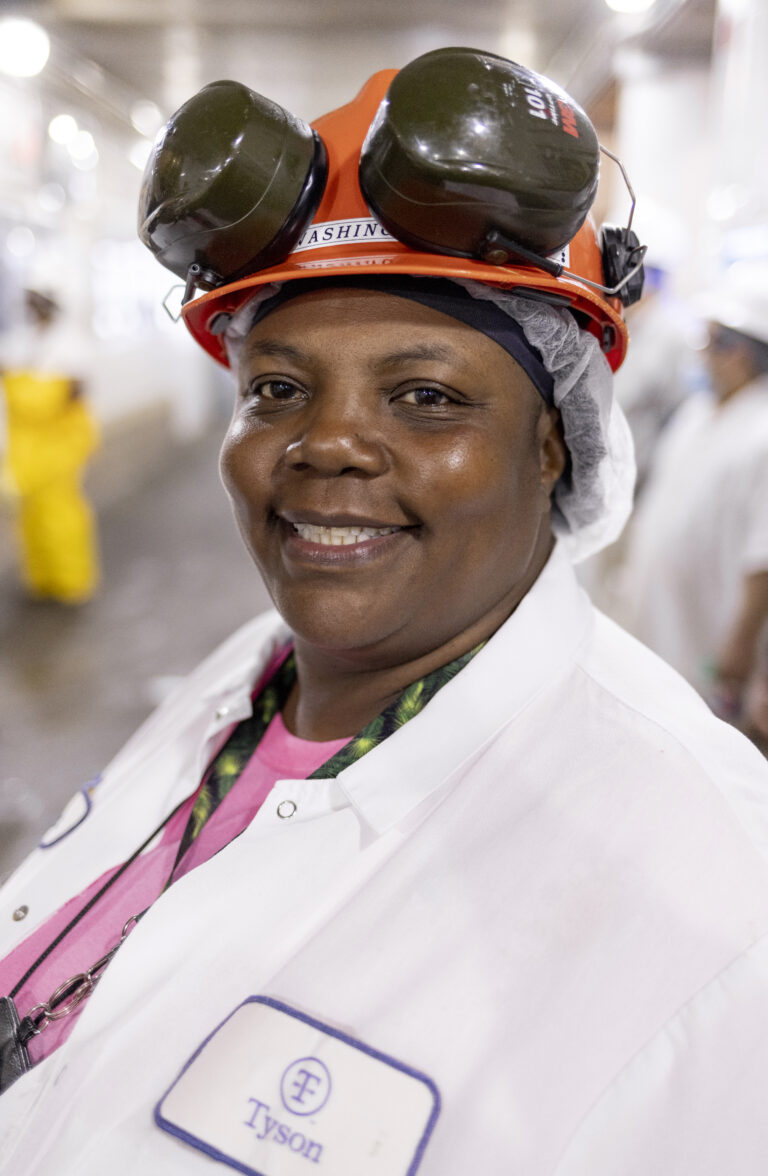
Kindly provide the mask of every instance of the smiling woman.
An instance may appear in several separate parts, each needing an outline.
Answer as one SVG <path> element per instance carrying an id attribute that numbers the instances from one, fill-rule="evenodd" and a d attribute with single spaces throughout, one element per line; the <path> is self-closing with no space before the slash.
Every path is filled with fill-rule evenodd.
<path id="1" fill-rule="evenodd" d="M 591 608 L 571 565 L 618 535 L 632 502 L 632 447 L 610 383 L 628 342 L 620 311 L 638 291 L 642 251 L 628 230 L 607 230 L 602 249 L 587 216 L 596 181 L 597 139 L 583 112 L 551 82 L 489 53 L 444 49 L 370 81 L 355 101 L 308 127 L 236 82 L 208 86 L 171 119 L 148 167 L 141 203 L 142 239 L 188 283 L 184 318 L 195 339 L 235 374 L 234 410 L 221 453 L 221 475 L 244 541 L 276 606 L 238 631 L 187 679 L 106 769 L 85 816 L 30 857 L 0 894 L 6 917 L 0 964 L 0 1171 L 12 1176 L 203 1174 L 214 1160 L 255 1176 L 292 1176 L 314 1163 L 333 1176 L 617 1176 L 639 1171 L 667 1176 L 763 1176 L 768 1139 L 763 1093 L 768 1076 L 768 781 L 762 758 L 668 667 Z"/>
<path id="2" fill-rule="evenodd" d="M 490 637 L 539 575 L 553 544 L 548 499 L 566 461 L 556 411 L 547 407 L 522 368 L 494 340 L 448 315 L 389 293 L 385 277 L 380 292 L 334 287 L 316 290 L 279 305 L 253 327 L 239 356 L 236 410 L 222 453 L 222 472 L 244 538 L 278 609 L 292 630 L 300 680 L 287 702 L 299 736 L 322 739 L 352 734 L 380 712 L 404 687 Z M 314 674 L 326 680 L 321 713 L 316 713 Z"/>

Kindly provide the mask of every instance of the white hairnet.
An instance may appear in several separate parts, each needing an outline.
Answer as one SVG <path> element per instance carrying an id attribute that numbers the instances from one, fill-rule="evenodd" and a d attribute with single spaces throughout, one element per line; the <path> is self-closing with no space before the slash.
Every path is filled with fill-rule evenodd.
<path id="1" fill-rule="evenodd" d="M 560 413 L 570 458 L 569 467 L 554 488 L 552 508 L 552 527 L 572 562 L 579 562 L 617 539 L 631 511 L 635 476 L 634 452 L 630 430 L 623 412 L 614 399 L 612 373 L 595 337 L 579 327 L 570 311 L 481 283 L 463 280 L 458 282 L 475 298 L 494 302 L 520 324 L 529 343 L 539 351 L 544 365 L 554 378 L 554 402 Z M 260 289 L 234 316 L 223 335 L 231 365 L 235 368 L 242 343 L 250 328 L 257 305 L 279 292 L 280 284 L 271 284 Z"/>
<path id="2" fill-rule="evenodd" d="M 629 425 L 613 394 L 613 376 L 595 337 L 580 328 L 571 312 L 534 298 L 511 293 L 482 283 L 462 280 L 461 284 L 476 298 L 494 302 L 520 324 L 529 343 L 539 351 L 544 365 L 554 378 L 554 402 L 561 415 L 565 440 L 570 456 L 570 467 L 555 486 L 553 497 L 552 524 L 572 562 L 580 562 L 614 541 L 620 534 L 632 509 L 635 474 L 634 449 Z"/>

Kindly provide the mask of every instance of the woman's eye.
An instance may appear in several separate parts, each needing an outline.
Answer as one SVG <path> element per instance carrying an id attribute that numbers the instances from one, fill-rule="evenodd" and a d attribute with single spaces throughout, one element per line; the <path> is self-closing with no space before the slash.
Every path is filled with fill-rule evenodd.
<path id="1" fill-rule="evenodd" d="M 254 381 L 248 386 L 248 395 L 253 398 L 270 401 L 289 401 L 299 397 L 302 389 L 290 381 L 277 379 Z"/>
<path id="2" fill-rule="evenodd" d="M 450 397 L 444 392 L 434 387 L 425 386 L 410 389 L 400 395 L 398 399 L 402 402 L 414 405 L 418 407 L 440 407 L 452 402 Z"/>

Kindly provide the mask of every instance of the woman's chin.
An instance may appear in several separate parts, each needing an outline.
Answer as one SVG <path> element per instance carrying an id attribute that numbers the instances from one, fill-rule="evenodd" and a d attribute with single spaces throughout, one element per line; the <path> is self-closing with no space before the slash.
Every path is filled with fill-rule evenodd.
<path id="1" fill-rule="evenodd" d="M 288 622 L 294 635 L 297 647 L 307 652 L 314 650 L 328 657 L 338 655 L 344 660 L 355 659 L 354 655 L 364 658 L 372 657 L 375 661 L 391 647 L 399 646 L 396 635 L 391 628 L 374 626 L 365 618 L 356 623 L 354 619 L 344 615 L 315 617 L 309 621 L 303 616 L 298 624 Z M 384 656 L 384 661 L 390 660 Z"/>

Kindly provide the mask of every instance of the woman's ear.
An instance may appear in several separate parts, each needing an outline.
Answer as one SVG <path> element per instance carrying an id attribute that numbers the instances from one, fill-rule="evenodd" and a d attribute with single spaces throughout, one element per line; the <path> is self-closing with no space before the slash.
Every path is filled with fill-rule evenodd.
<path id="1" fill-rule="evenodd" d="M 542 487 L 543 485 L 548 496 L 566 468 L 568 460 L 568 453 L 564 438 L 561 418 L 558 410 L 553 407 L 544 406 L 539 419 L 537 430 Z"/>

